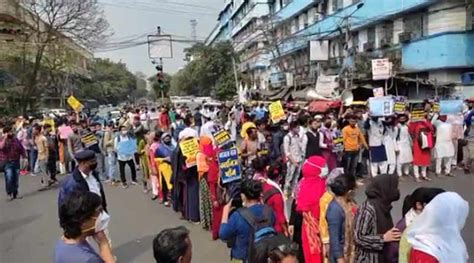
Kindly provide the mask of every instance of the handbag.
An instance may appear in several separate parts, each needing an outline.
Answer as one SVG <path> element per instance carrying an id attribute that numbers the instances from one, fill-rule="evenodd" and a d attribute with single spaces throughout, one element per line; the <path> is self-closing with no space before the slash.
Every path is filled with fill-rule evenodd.
<path id="1" fill-rule="evenodd" d="M 219 205 L 223 205 L 227 204 L 227 200 L 228 201 L 226 196 L 227 194 L 227 190 L 226 188 L 221 186 L 220 179 L 219 177 L 219 181 L 217 185 L 216 194 L 216 198 Z"/>

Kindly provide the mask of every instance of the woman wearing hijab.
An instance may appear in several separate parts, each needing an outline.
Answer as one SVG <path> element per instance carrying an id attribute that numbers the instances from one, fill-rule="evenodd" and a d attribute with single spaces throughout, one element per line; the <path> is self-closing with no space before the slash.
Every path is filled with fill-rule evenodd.
<path id="1" fill-rule="evenodd" d="M 161 195 L 165 206 L 169 206 L 169 194 L 172 190 L 173 186 L 171 178 L 173 172 L 171 162 L 171 157 L 174 150 L 176 148 L 169 133 L 163 133 L 161 137 L 161 142 L 158 146 L 155 152 L 155 160 L 158 167 L 158 175 L 160 186 Z"/>
<path id="2" fill-rule="evenodd" d="M 212 207 L 212 202 L 210 197 L 210 193 L 209 186 L 207 180 L 209 169 L 209 159 L 213 151 L 212 139 L 206 136 L 201 136 L 199 143 L 199 151 L 196 156 L 199 181 L 200 217 L 201 225 L 204 229 L 209 230 L 211 229 L 211 221 L 212 215 L 211 211 Z"/>
<path id="3" fill-rule="evenodd" d="M 328 173 L 328 169 L 324 158 L 319 156 L 312 156 L 305 161 L 302 167 L 302 173 L 303 177 L 299 185 L 299 190 L 296 199 L 296 210 L 303 215 L 302 229 L 301 238 L 305 262 L 318 263 L 323 262 L 323 255 L 322 244 L 320 236 L 319 222 L 320 218 L 320 208 L 319 203 L 321 198 L 325 192 L 326 188 L 325 179 Z"/>
<path id="4" fill-rule="evenodd" d="M 392 203 L 400 198 L 400 193 L 398 187 L 398 179 L 396 175 L 390 175 L 385 174 L 375 177 L 365 191 L 367 198 L 360 206 L 355 218 L 354 239 L 356 245 L 355 252 L 355 258 L 354 262 L 375 263 L 381 263 L 388 262 L 387 253 L 388 248 L 387 243 L 400 240 L 401 233 L 394 226 L 391 215 Z"/>
<path id="5" fill-rule="evenodd" d="M 468 254 L 466 246 L 461 235 L 461 231 L 465 224 L 469 211 L 469 204 L 459 194 L 452 192 L 446 192 L 438 195 L 429 203 L 407 231 L 408 242 L 412 245 L 409 262 L 414 263 L 463 263 L 468 262 Z"/>
<path id="6" fill-rule="evenodd" d="M 435 197 L 439 194 L 444 192 L 444 189 L 434 188 L 420 187 L 415 190 L 411 195 L 407 195 L 404 200 L 402 212 L 403 218 L 396 224 L 396 228 L 402 233 L 402 238 L 401 236 L 400 242 L 391 242 L 389 245 L 389 257 L 391 263 L 407 263 L 408 261 L 409 253 L 411 248 L 406 238 L 406 230 L 411 224 L 421 213 L 426 205 Z"/>

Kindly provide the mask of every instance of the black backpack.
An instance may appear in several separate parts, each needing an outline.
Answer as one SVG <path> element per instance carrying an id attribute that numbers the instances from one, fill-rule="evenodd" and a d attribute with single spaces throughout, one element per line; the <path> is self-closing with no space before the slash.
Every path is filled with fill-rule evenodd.
<path id="1" fill-rule="evenodd" d="M 244 207 L 237 210 L 244 219 L 250 225 L 251 229 L 249 239 L 249 245 L 248 250 L 247 263 L 267 263 L 269 254 L 272 251 L 283 245 L 290 246 L 292 243 L 290 239 L 279 233 L 277 233 L 273 227 L 271 220 L 273 213 L 272 208 L 264 204 L 263 212 L 261 216 L 257 217 L 252 213 L 250 209 Z"/>

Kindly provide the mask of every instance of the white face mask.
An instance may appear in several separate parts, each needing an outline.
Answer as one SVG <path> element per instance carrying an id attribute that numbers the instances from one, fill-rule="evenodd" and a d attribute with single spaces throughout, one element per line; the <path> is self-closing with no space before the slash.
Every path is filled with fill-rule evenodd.
<path id="1" fill-rule="evenodd" d="M 329 170 L 326 164 L 325 166 L 320 168 L 321 170 L 320 176 L 321 178 L 325 178 L 327 177 L 329 173 Z"/>
<path id="2" fill-rule="evenodd" d="M 128 131 L 121 131 L 121 134 L 125 136 L 126 135 L 128 134 Z"/>
<path id="3" fill-rule="evenodd" d="M 327 165 L 326 165 L 322 167 L 319 166 L 312 163 L 308 161 L 306 161 L 306 163 L 312 166 L 319 168 L 321 171 L 319 176 L 322 178 L 326 178 L 327 177 L 329 173 L 329 169 L 328 169 Z"/>
<path id="4" fill-rule="evenodd" d="M 110 220 L 110 216 L 104 211 L 102 211 L 96 220 L 95 229 L 95 233 L 106 230 L 108 228 Z"/>

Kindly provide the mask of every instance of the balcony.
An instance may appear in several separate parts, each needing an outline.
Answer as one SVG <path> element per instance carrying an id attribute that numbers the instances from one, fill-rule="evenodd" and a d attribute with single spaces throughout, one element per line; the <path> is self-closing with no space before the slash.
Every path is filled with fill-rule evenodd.
<path id="1" fill-rule="evenodd" d="M 402 46 L 402 68 L 407 71 L 423 71 L 447 68 L 461 68 L 474 67 L 474 39 L 474 32 L 453 32 L 434 35 L 426 38 L 410 42 Z"/>
<path id="2" fill-rule="evenodd" d="M 283 21 L 296 15 L 303 10 L 307 9 L 310 6 L 319 2 L 321 0 L 294 0 L 277 12 L 274 16 L 275 16 L 277 21 Z"/>
<path id="3" fill-rule="evenodd" d="M 355 30 L 366 26 L 370 23 L 399 16 L 405 13 L 420 9 L 430 5 L 441 0 L 404 0 L 402 6 L 399 0 L 365 0 L 364 5 L 353 14 L 358 18 L 353 17 L 348 20 L 352 29 Z M 294 34 L 296 37 L 287 41 L 281 45 L 281 54 L 286 55 L 306 47 L 309 40 L 317 39 L 328 34 L 326 32 L 332 32 L 339 25 L 343 24 L 344 17 L 354 12 L 357 8 L 357 4 L 353 4 L 333 14 L 327 16 L 323 19 L 311 25 L 307 28 Z M 336 36 L 337 32 L 336 32 L 331 36 Z"/>

